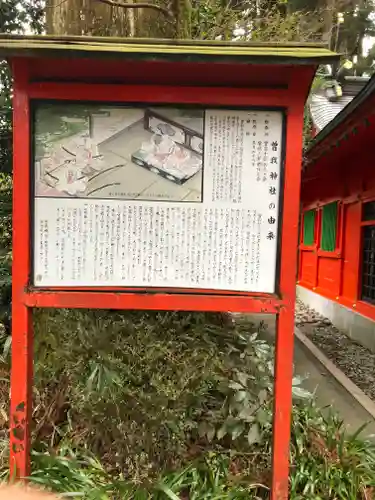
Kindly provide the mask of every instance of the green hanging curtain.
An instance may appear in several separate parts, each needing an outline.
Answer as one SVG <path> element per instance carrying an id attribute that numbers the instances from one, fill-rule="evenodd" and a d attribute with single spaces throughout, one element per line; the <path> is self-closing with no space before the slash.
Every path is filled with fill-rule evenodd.
<path id="1" fill-rule="evenodd" d="M 315 242 L 315 225 L 316 211 L 314 210 L 309 210 L 304 213 L 303 224 L 303 244 L 307 246 L 312 246 Z"/>
<path id="2" fill-rule="evenodd" d="M 337 222 L 338 206 L 337 202 L 333 202 L 324 206 L 322 210 L 322 221 L 321 244 L 321 249 L 325 251 L 333 251 L 336 249 L 337 227 Z"/>

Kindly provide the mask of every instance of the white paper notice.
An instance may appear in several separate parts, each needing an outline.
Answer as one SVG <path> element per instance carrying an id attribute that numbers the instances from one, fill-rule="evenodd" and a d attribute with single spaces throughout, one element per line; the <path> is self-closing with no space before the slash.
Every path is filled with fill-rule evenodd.
<path id="1" fill-rule="evenodd" d="M 42 287 L 120 286 L 129 287 L 169 287 L 274 293 L 275 289 L 279 222 L 280 177 L 283 163 L 282 150 L 283 117 L 281 112 L 262 110 L 206 110 L 204 114 L 203 143 L 203 166 L 199 156 L 198 142 L 202 143 L 202 131 L 192 117 L 162 114 L 163 108 L 150 118 L 161 121 L 165 125 L 155 139 L 155 130 L 145 131 L 143 117 L 139 126 L 140 142 L 144 144 L 146 133 L 152 135 L 156 150 L 144 155 L 145 147 L 134 143 L 134 150 L 129 153 L 122 167 L 128 176 L 124 182 L 138 195 L 132 198 L 118 195 L 100 197 L 100 189 L 96 195 L 60 191 L 58 195 L 49 187 L 35 197 L 34 258 L 34 285 Z M 120 155 L 119 133 L 116 128 L 116 137 L 96 146 L 96 157 L 105 163 L 112 153 Z M 78 157 L 76 166 L 80 177 L 72 175 L 73 183 L 81 182 L 85 171 L 90 172 Z M 36 182 L 50 178 L 53 167 L 48 171 L 38 172 Z M 135 123 L 122 132 L 135 135 Z M 85 182 L 90 186 L 90 179 L 98 177 L 97 171 Z M 67 162 L 59 158 L 58 169 Z M 141 156 L 147 164 L 136 163 Z M 54 140 L 53 148 L 58 150 L 58 141 Z M 182 171 L 188 180 L 181 181 Z M 69 184 L 69 176 L 63 181 Z M 106 115 L 100 122 L 105 124 Z M 114 166 L 107 169 L 113 173 Z"/>

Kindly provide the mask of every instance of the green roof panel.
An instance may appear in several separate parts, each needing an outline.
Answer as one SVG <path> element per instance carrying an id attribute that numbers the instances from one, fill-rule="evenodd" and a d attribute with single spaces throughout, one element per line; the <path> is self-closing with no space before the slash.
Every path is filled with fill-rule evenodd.
<path id="1" fill-rule="evenodd" d="M 268 64 L 326 64 L 336 61 L 339 56 L 319 44 L 278 44 L 208 41 L 163 40 L 143 39 L 129 39 L 98 37 L 57 36 L 21 36 L 0 34 L 0 57 L 6 58 L 19 56 L 26 57 L 84 57 L 125 58 L 186 60 L 197 61 L 201 60 L 210 61 L 229 61 L 239 63 Z"/>

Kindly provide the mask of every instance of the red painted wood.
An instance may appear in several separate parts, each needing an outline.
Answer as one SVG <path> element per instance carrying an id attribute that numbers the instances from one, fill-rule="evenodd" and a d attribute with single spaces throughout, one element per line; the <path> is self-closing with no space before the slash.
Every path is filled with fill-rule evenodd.
<path id="1" fill-rule="evenodd" d="M 375 119 L 375 95 L 372 94 L 343 122 L 314 148 L 309 154 L 309 159 L 310 163 L 305 172 L 307 178 L 311 172 L 316 172 L 318 168 L 325 170 L 338 160 L 347 162 L 348 156 L 352 154 L 354 149 L 358 151 L 363 150 L 363 146 L 370 141 L 374 137 Z"/>
<path id="2" fill-rule="evenodd" d="M 333 251 L 327 251 L 319 249 L 318 249 L 316 253 L 318 257 L 320 257 L 326 259 L 340 259 L 341 257 L 341 252 L 337 250 Z"/>
<path id="3" fill-rule="evenodd" d="M 286 307 L 281 308 L 277 323 L 275 362 L 274 404 L 272 472 L 272 485 L 271 500 L 288 499 L 289 450 L 292 398 L 294 334 L 295 280 L 296 280 L 299 213 L 300 202 L 299 201 L 302 153 L 303 107 L 306 89 L 311 76 L 309 72 L 296 72 L 290 90 L 295 95 L 288 110 L 286 140 L 286 153 L 282 237 L 280 273 L 280 287 L 281 295 L 286 303 Z"/>
<path id="4" fill-rule="evenodd" d="M 317 287 L 327 292 L 331 295 L 335 297 L 339 295 L 340 291 L 340 280 L 341 268 L 340 259 L 335 259 L 323 257 L 318 257 L 318 278 Z"/>
<path id="5" fill-rule="evenodd" d="M 47 99 L 53 95 L 55 99 L 73 101 L 79 100 L 83 101 L 122 102 L 126 103 L 149 102 L 160 104 L 170 103 L 221 106 L 264 106 L 267 101 L 267 106 L 276 107 L 283 107 L 290 97 L 288 91 L 284 90 L 264 89 L 237 89 L 214 87 L 193 87 L 179 86 L 181 87 L 142 85 L 112 85 L 108 84 L 96 85 L 91 85 L 83 83 L 30 83 L 29 94 L 32 99 Z"/>
<path id="6" fill-rule="evenodd" d="M 312 287 L 316 286 L 315 282 L 317 261 L 317 255 L 316 251 L 310 250 L 312 251 L 308 251 L 300 250 L 300 265 L 299 280 L 303 281 L 308 284 Z"/>
<path id="7" fill-rule="evenodd" d="M 352 307 L 355 311 L 364 316 L 374 321 L 375 321 L 375 307 L 372 305 L 368 303 L 359 300 L 357 301 L 352 303 L 351 304 L 349 300 L 346 304 L 343 302 L 344 305 L 347 305 L 347 307 Z"/>
<path id="8" fill-rule="evenodd" d="M 80 287 L 74 287 L 74 291 L 95 293 L 102 292 L 117 292 L 124 293 L 124 289 L 128 293 L 132 293 L 139 295 L 152 294 L 150 295 L 161 294 L 167 296 L 174 294 L 193 295 L 191 294 L 202 296 L 237 296 L 249 299 L 252 298 L 260 298 L 263 300 L 271 300 L 279 298 L 276 294 L 259 293 L 243 292 L 228 290 L 199 289 L 183 288 L 165 288 L 151 287 L 147 288 L 141 287 L 118 287 Z M 35 293 L 56 292 L 67 292 L 71 291 L 71 288 L 61 287 L 41 287 L 29 286 L 28 291 L 31 294 Z"/>
<path id="9" fill-rule="evenodd" d="M 30 265 L 29 252 L 30 237 L 28 220 L 30 207 L 29 192 L 30 159 L 29 154 L 30 121 L 28 101 L 28 97 L 25 91 L 27 78 L 26 67 L 14 63 L 13 68 L 14 81 L 13 116 L 14 142 L 13 183 L 13 257 L 12 280 L 12 355 L 11 378 L 10 429 L 10 461 L 11 473 L 21 477 L 29 476 L 30 468 L 29 458 L 30 450 L 30 432 L 32 400 L 33 338 L 31 312 L 21 299 L 27 288 Z"/>
<path id="10" fill-rule="evenodd" d="M 273 314 L 277 313 L 283 302 L 275 298 L 251 297 L 241 296 L 195 295 L 193 290 L 188 294 L 157 293 L 151 294 L 104 291 L 89 292 L 85 291 L 48 291 L 38 292 L 34 291 L 24 294 L 23 301 L 29 307 L 89 308 L 112 309 L 169 310 L 202 311 L 220 311 L 262 313 Z"/>
<path id="11" fill-rule="evenodd" d="M 289 458 L 290 438 L 292 395 L 293 361 L 293 356 L 294 348 L 291 342 L 294 338 L 294 305 L 291 307 L 282 308 L 277 318 L 276 329 L 277 334 L 276 337 L 274 395 L 273 434 L 272 473 L 272 487 L 271 500 L 288 499 L 289 481 Z"/>
<path id="12" fill-rule="evenodd" d="M 316 208 L 316 203 L 311 206 L 304 207 L 305 209 L 302 213 L 302 217 L 306 210 L 314 209 L 316 210 L 314 231 L 314 244 L 310 246 L 305 245 L 303 241 L 304 236 L 303 231 L 303 224 L 301 230 L 299 248 L 299 264 L 297 278 L 297 283 L 303 282 L 307 284 L 312 288 L 316 287 L 317 283 L 318 250 L 318 244 L 320 236 L 321 218 L 321 211 Z"/>
<path id="13" fill-rule="evenodd" d="M 361 215 L 361 203 L 358 202 L 346 205 L 345 210 L 344 230 L 343 253 L 342 284 L 342 295 L 353 303 L 357 298 L 357 294 L 359 278 L 360 250 L 361 228 L 360 229 Z"/>
<path id="14" fill-rule="evenodd" d="M 352 301 L 345 297 L 339 296 L 338 298 L 324 290 L 317 288 L 313 290 L 314 292 L 336 303 L 344 306 L 349 309 L 354 310 L 352 311 L 364 316 L 373 321 L 375 321 L 375 307 L 370 304 L 360 300 Z M 298 283 L 307 289 L 312 289 L 309 285 L 303 282 Z"/>
<path id="15" fill-rule="evenodd" d="M 291 66 L 280 66 L 260 65 L 243 64 L 239 66 L 232 63 L 203 63 L 155 61 L 143 62 L 124 58 L 120 63 L 116 60 L 102 60 L 93 63 L 93 59 L 68 59 L 60 58 L 58 59 L 33 59 L 30 69 L 30 80 L 35 81 L 85 81 L 101 83 L 113 82 L 131 84 L 147 84 L 177 86 L 181 85 L 226 87 L 257 87 L 263 90 L 272 87 L 276 88 L 287 87 L 291 76 Z"/>

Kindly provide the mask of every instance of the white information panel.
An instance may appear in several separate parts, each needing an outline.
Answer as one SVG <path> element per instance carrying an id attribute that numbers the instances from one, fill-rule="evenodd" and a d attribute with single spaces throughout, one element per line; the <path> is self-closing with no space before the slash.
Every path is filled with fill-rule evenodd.
<path id="1" fill-rule="evenodd" d="M 283 116 L 281 112 L 262 110 L 234 110 L 112 107 L 105 105 L 66 104 L 39 104 L 35 111 L 33 282 L 35 286 L 80 287 L 84 286 L 169 287 L 274 293 L 275 289 L 279 220 L 280 178 L 283 161 L 282 150 Z"/>

